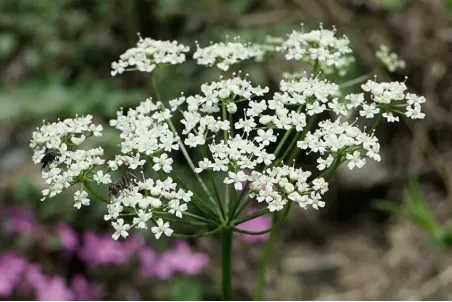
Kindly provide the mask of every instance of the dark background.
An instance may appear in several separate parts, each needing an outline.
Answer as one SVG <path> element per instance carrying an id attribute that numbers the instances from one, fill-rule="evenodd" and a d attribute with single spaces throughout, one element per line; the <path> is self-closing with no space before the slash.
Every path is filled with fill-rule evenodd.
<path id="1" fill-rule="evenodd" d="M 452 1 L 432 0 L 253 0 L 159 0 L 104 1 L 86 0 L 1 0 L 0 6 L 0 205 L 5 208 L 14 205 L 33 208 L 43 225 L 62 219 L 81 232 L 88 229 L 108 229 L 101 216 L 104 210 L 101 206 L 79 212 L 72 208 L 71 195 L 39 203 L 39 190 L 43 188 L 39 167 L 32 164 L 28 144 L 31 132 L 43 119 L 51 121 L 79 114 L 93 114 L 98 122 L 106 122 L 122 106 L 134 106 L 150 95 L 149 78 L 137 72 L 111 78 L 109 65 L 127 49 L 135 45 L 138 31 L 144 37 L 165 40 L 176 40 L 194 48 L 194 40 L 203 45 L 240 34 L 242 41 L 262 41 L 266 35 L 283 36 L 303 24 L 316 27 L 321 22 L 328 28 L 333 25 L 351 39 L 357 60 L 350 77 L 378 70 L 378 80 L 402 80 L 407 76 L 408 89 L 427 98 L 425 106 L 426 119 L 416 123 L 383 124 L 377 132 L 382 144 L 382 163 L 370 163 L 360 170 L 340 169 L 332 182 L 325 209 L 317 212 L 295 209 L 290 215 L 279 236 L 269 270 L 265 298 L 279 300 L 302 299 L 342 300 L 369 299 L 427 299 L 450 300 L 452 296 L 452 257 L 447 247 L 431 241 L 431 237 L 408 219 L 377 210 L 372 203 L 376 198 L 401 202 L 409 175 L 415 175 L 434 216 L 444 227 L 451 220 L 452 156 L 452 108 Z M 178 96 L 180 92 L 196 93 L 202 83 L 218 78 L 219 72 L 214 68 L 202 68 L 191 61 L 172 69 L 159 71 L 156 82 L 164 99 Z M 245 245 L 237 243 L 234 247 L 233 299 L 251 299 L 263 244 Z M 210 263 L 194 285 L 200 292 L 197 298 L 219 299 L 219 245 L 216 237 L 191 241 L 192 247 L 210 254 Z M 250 62 L 237 67 L 249 73 L 256 83 L 273 87 L 278 84 L 283 66 L 275 62 L 257 64 Z M 407 62 L 407 69 L 391 75 L 380 68 L 375 53 L 381 43 L 387 44 Z M 168 283 L 150 281 L 156 289 L 143 295 L 143 299 L 182 299 L 166 288 Z M 0 251 L 15 249 L 30 254 L 30 246 L 21 246 L 3 230 Z M 116 143 L 113 133 L 106 132 L 102 144 L 114 150 Z M 66 262 L 50 264 L 49 272 L 66 270 L 57 266 L 78 265 Z"/>

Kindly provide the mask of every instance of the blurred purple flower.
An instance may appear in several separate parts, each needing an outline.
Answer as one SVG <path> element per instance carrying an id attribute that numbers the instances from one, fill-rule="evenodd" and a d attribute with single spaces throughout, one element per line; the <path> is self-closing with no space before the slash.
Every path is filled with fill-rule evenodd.
<path id="1" fill-rule="evenodd" d="M 139 272 L 141 277 L 150 277 L 155 275 L 155 270 L 158 258 L 157 254 L 153 249 L 146 247 L 139 252 L 140 267 L 140 271 Z"/>
<path id="2" fill-rule="evenodd" d="M 58 222 L 56 226 L 56 231 L 61 241 L 63 251 L 73 252 L 78 248 L 79 244 L 78 234 L 72 229 L 72 227 L 62 222 Z"/>
<path id="3" fill-rule="evenodd" d="M 140 264 L 140 275 L 143 277 L 148 277 L 153 276 L 161 280 L 166 280 L 172 277 L 177 272 L 189 275 L 196 275 L 200 274 L 203 268 L 207 265 L 209 260 L 207 255 L 205 253 L 197 252 L 193 252 L 188 243 L 184 241 L 176 241 L 175 248 L 166 251 L 158 256 L 155 251 L 149 248 L 145 249 L 139 252 Z"/>
<path id="4" fill-rule="evenodd" d="M 32 210 L 28 208 L 13 207 L 9 209 L 9 215 L 11 226 L 12 231 L 19 234 L 28 235 L 32 233 L 35 227 L 36 223 L 36 219 Z"/>
<path id="5" fill-rule="evenodd" d="M 263 231 L 271 227 L 272 223 L 272 218 L 268 215 L 264 215 L 245 222 L 239 225 L 239 228 L 248 231 L 254 232 L 258 232 Z M 252 235 L 244 234 L 240 233 L 238 237 L 249 243 L 253 243 L 266 241 L 269 237 L 269 233 L 258 235 Z"/>
<path id="6" fill-rule="evenodd" d="M 72 301 L 74 298 L 74 294 L 66 284 L 64 279 L 60 276 L 56 276 L 49 278 L 42 284 L 36 287 L 37 293 L 37 300 L 42 301 Z"/>
<path id="7" fill-rule="evenodd" d="M 75 300 L 80 301 L 96 301 L 100 300 L 100 286 L 95 283 L 90 283 L 84 276 L 80 275 L 75 275 L 72 279 L 71 284 L 71 288 L 75 296 Z"/>
<path id="8" fill-rule="evenodd" d="M 167 252 L 166 253 L 172 256 L 170 258 L 176 272 L 177 271 L 191 276 L 200 274 L 203 268 L 208 264 L 209 260 L 207 254 L 200 252 L 193 252 L 187 241 L 177 240 L 174 249 Z"/>
<path id="9" fill-rule="evenodd" d="M 39 264 L 30 264 L 26 270 L 24 277 L 24 282 L 25 288 L 23 289 L 27 292 L 36 291 L 38 287 L 44 286 L 47 281 L 47 277 L 42 273 L 41 268 Z"/>
<path id="10" fill-rule="evenodd" d="M 81 249 L 79 249 L 78 253 L 81 259 L 87 263 L 94 266 L 99 265 L 104 265 L 111 264 L 118 265 L 125 264 L 129 260 L 130 254 L 127 249 L 124 248 L 122 242 L 113 240 L 109 234 L 101 234 L 93 232 L 86 232 L 83 236 L 83 244 Z"/>
<path id="11" fill-rule="evenodd" d="M 126 256 L 129 259 L 135 255 L 137 253 L 143 248 L 145 247 L 145 242 L 143 238 L 141 236 L 132 234 L 126 239 L 128 240 L 121 241 L 119 242 L 123 249 L 125 250 Z"/>
<path id="12" fill-rule="evenodd" d="M 10 296 L 13 292 L 18 283 L 21 281 L 23 273 L 28 265 L 28 261 L 20 255 L 14 252 L 6 252 L 0 259 L 0 297 L 6 297 Z"/>
<path id="13" fill-rule="evenodd" d="M 171 260 L 172 255 L 168 251 L 158 256 L 157 260 L 154 266 L 154 271 L 153 275 L 157 278 L 161 280 L 167 280 L 171 278 L 174 274 L 175 272 L 175 268 L 173 265 L 172 258 Z"/>

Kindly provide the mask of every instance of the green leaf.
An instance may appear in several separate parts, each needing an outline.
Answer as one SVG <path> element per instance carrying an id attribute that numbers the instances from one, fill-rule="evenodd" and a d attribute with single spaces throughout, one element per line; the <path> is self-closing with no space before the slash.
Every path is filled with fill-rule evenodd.
<path id="1" fill-rule="evenodd" d="M 22 176 L 17 180 L 16 185 L 14 188 L 14 195 L 16 200 L 21 201 L 33 200 L 37 198 L 40 198 L 40 193 L 31 182 L 28 176 Z"/>
<path id="2" fill-rule="evenodd" d="M 415 223 L 422 227 L 426 230 L 431 233 L 436 231 L 437 227 L 437 223 L 435 218 L 432 214 L 428 204 L 424 198 L 418 182 L 415 177 L 409 177 L 408 187 L 409 191 L 408 192 L 407 202 L 409 209 L 410 215 L 410 219 Z"/>
<path id="3" fill-rule="evenodd" d="M 380 200 L 378 199 L 372 202 L 372 206 L 376 209 L 382 211 L 390 212 L 395 214 L 402 215 L 402 207 L 395 202 L 394 202 L 387 200 Z"/>
<path id="4" fill-rule="evenodd" d="M 452 0 L 445 0 L 445 6 L 449 13 L 451 13 L 452 11 Z"/>
<path id="5" fill-rule="evenodd" d="M 183 278 L 175 278 L 173 282 L 172 289 L 171 293 L 173 301 L 198 301 L 202 300 L 203 294 L 202 286 L 201 282 L 197 279 L 185 277 Z"/>
<path id="6" fill-rule="evenodd" d="M 402 8 L 405 4 L 406 2 L 406 0 L 381 0 L 380 2 L 381 6 L 382 6 L 389 9 L 398 9 Z"/>

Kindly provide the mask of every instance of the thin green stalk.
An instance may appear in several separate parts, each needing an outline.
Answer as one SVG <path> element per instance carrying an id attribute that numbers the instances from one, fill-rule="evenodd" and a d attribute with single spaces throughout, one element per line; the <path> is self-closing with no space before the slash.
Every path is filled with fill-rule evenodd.
<path id="1" fill-rule="evenodd" d="M 221 231 L 222 227 L 219 227 L 215 229 L 211 231 L 210 231 L 200 234 L 191 235 L 187 235 L 175 233 L 171 234 L 171 237 L 182 239 L 186 239 L 197 238 L 208 236 L 215 234 Z"/>
<path id="2" fill-rule="evenodd" d="M 194 164 L 183 143 L 180 139 L 179 141 L 179 145 L 184 157 L 186 160 L 190 168 L 195 175 L 196 178 L 199 183 L 211 202 L 212 202 L 214 206 L 216 203 L 207 187 L 204 182 L 199 175 L 199 174 L 194 172 L 195 168 Z M 157 88 L 156 87 L 154 73 L 151 77 L 151 84 L 155 94 L 158 100 L 161 102 L 161 99 Z M 167 122 L 172 132 L 176 135 L 178 135 L 175 127 L 170 118 L 169 120 L 168 118 Z M 218 214 L 221 215 L 220 211 L 217 207 L 216 209 Z M 161 106 L 164 110 L 166 108 L 165 107 L 162 102 Z"/>
<path id="3" fill-rule="evenodd" d="M 341 89 L 349 87 L 363 82 L 370 78 L 370 75 L 366 74 L 357 78 L 347 81 L 343 83 L 339 84 L 339 86 Z"/>
<path id="4" fill-rule="evenodd" d="M 375 121 L 372 125 L 370 129 L 367 132 L 367 134 L 372 134 L 372 133 L 380 123 L 382 119 L 382 114 L 381 114 L 379 115 L 378 115 L 376 120 Z"/>
<path id="5" fill-rule="evenodd" d="M 202 201 L 202 199 L 192 190 L 190 190 L 195 198 L 191 201 L 197 208 L 205 214 L 216 217 L 216 213 L 212 211 L 212 209 Z M 171 176 L 180 184 L 183 189 L 188 190 L 190 189 L 184 184 L 184 183 L 177 175 L 177 174 L 172 171 Z"/>
<path id="6" fill-rule="evenodd" d="M 85 182 L 83 184 L 84 186 L 90 194 L 91 194 L 101 201 L 105 203 L 109 203 L 109 201 L 105 198 L 97 194 L 90 186 L 90 185 L 89 186 L 87 182 Z"/>
<path id="7" fill-rule="evenodd" d="M 249 194 L 247 194 L 248 190 L 249 182 L 248 180 L 243 188 L 241 193 L 232 210 L 232 219 L 234 219 L 241 213 L 236 211 L 239 209 L 242 204 L 247 202 L 246 197 L 245 199 L 243 198 Z"/>
<path id="8" fill-rule="evenodd" d="M 188 224 L 192 225 L 205 226 L 214 226 L 218 225 L 218 223 L 214 221 L 206 219 L 203 218 L 194 214 L 188 212 L 184 212 L 183 215 L 197 220 L 186 220 L 176 217 L 173 215 L 167 212 L 157 211 L 152 211 L 152 213 L 156 215 L 158 217 L 163 217 L 167 220 L 173 221 L 177 223 Z"/>
<path id="9" fill-rule="evenodd" d="M 276 158 L 284 145 L 286 141 L 290 135 L 292 131 L 292 129 L 291 129 L 287 131 L 286 132 L 278 145 L 274 153 L 274 154 Z"/>
<path id="10" fill-rule="evenodd" d="M 226 218 L 225 212 L 217 186 L 215 180 L 213 171 L 210 169 L 208 169 L 208 174 L 212 184 L 214 190 L 218 205 L 220 209 L 221 214 L 224 219 Z M 206 158 L 208 157 L 207 146 L 205 145 L 204 144 L 201 148 L 201 152 L 203 157 Z"/>
<path id="11" fill-rule="evenodd" d="M 259 270 L 258 278 L 257 282 L 255 295 L 253 300 L 258 301 L 262 301 L 266 277 L 266 273 L 270 257 L 271 252 L 279 227 L 276 227 L 270 234 L 270 236 L 265 245 L 264 253 L 262 259 Z M 277 224 L 278 220 L 278 214 L 277 212 L 273 214 L 273 225 Z"/>
<path id="12" fill-rule="evenodd" d="M 240 219 L 238 219 L 234 221 L 234 225 L 238 225 L 242 223 L 250 220 L 255 218 L 266 214 L 270 212 L 269 211 L 268 208 L 265 208 L 251 214 L 245 216 Z"/>
<path id="13" fill-rule="evenodd" d="M 232 284 L 231 286 L 232 278 L 232 237 L 233 233 L 231 229 L 223 229 L 221 234 L 222 256 L 222 295 L 223 301 L 231 301 Z"/>
<path id="14" fill-rule="evenodd" d="M 269 228 L 265 230 L 259 231 L 249 231 L 234 227 L 234 231 L 245 234 L 252 235 L 260 235 L 265 234 L 273 230 L 279 226 L 286 218 L 287 217 L 291 207 L 292 203 L 290 200 L 288 205 L 287 205 L 283 215 L 281 219 L 280 218 L 277 222 L 273 222 L 272 226 Z"/>
<path id="15" fill-rule="evenodd" d="M 288 150 L 292 151 L 291 152 L 289 157 L 288 158 L 287 163 L 291 163 L 289 162 L 296 158 L 301 151 L 301 149 L 297 147 L 295 148 L 293 148 L 296 143 L 300 140 L 303 140 L 305 137 L 308 131 L 310 131 L 316 119 L 316 116 L 314 115 L 309 118 L 306 126 L 303 130 L 301 134 L 296 140 L 292 141 L 291 145 L 290 145 Z"/>
<path id="16" fill-rule="evenodd" d="M 331 166 L 323 173 L 318 177 L 326 178 L 330 177 L 336 170 L 339 166 L 344 160 L 342 155 L 339 154 L 334 160 Z"/>

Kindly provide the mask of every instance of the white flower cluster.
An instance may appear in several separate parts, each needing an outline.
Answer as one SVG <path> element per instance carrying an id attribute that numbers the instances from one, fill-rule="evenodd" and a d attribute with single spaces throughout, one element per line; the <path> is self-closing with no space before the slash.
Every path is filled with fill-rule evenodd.
<path id="1" fill-rule="evenodd" d="M 203 48 L 198 45 L 193 57 L 200 65 L 215 66 L 225 71 L 233 64 L 249 59 L 261 60 L 267 53 L 283 51 L 287 60 L 298 60 L 311 64 L 315 74 L 295 73 L 281 80 L 279 90 L 267 99 L 268 87 L 253 86 L 250 81 L 235 74 L 231 78 L 203 84 L 199 95 L 183 96 L 170 100 L 168 110 L 161 101 L 155 102 L 150 97 L 136 107 L 125 111 L 121 108 L 109 125 L 120 131 L 121 152 L 108 162 L 103 159 L 103 148 L 81 150 L 77 147 L 89 137 L 101 135 L 102 127 L 92 124 L 92 116 L 79 117 L 44 125 L 34 133 L 30 144 L 34 151 L 33 162 L 43 164 L 42 176 L 50 188 L 42 191 L 44 198 L 54 196 L 76 183 L 81 183 L 81 188 L 74 193 L 75 208 L 90 205 L 89 193 L 101 198 L 90 187 L 88 183 L 111 184 L 109 191 L 111 196 L 104 219 L 110 220 L 115 231 L 112 238 L 127 237 L 131 228 L 146 229 L 152 221 L 151 232 L 158 238 L 174 234 L 168 222 L 183 217 L 215 224 L 218 217 L 210 217 L 222 212 L 221 204 L 212 212 L 209 206 L 217 206 L 217 202 L 200 176 L 194 175 L 213 203 L 208 205 L 197 199 L 192 201 L 206 217 L 198 216 L 186 212 L 193 195 L 191 191 L 181 189 L 168 174 L 176 178 L 171 153 L 179 148 L 196 174 L 207 170 L 221 173 L 224 183 L 238 190 L 249 190 L 250 197 L 266 203 L 269 211 L 281 211 L 287 204 L 297 203 L 300 207 L 317 209 L 326 206 L 322 198 L 329 188 L 325 179 L 339 165 L 345 162 L 349 169 L 364 167 L 368 158 L 380 161 L 380 144 L 372 131 L 383 116 L 388 122 L 398 121 L 400 114 L 416 120 L 425 117 L 420 108 L 426 98 L 406 92 L 407 88 L 404 82 L 379 83 L 370 80 L 362 86 L 362 93 L 341 95 L 339 85 L 326 80 L 325 74 L 336 72 L 342 75 L 353 60 L 348 37 L 337 37 L 336 31 L 321 28 L 308 32 L 293 31 L 286 39 L 268 38 L 264 44 L 246 44 L 236 40 L 225 43 L 213 43 Z M 118 61 L 112 63 L 112 75 L 120 74 L 128 69 L 151 72 L 159 65 L 183 63 L 190 48 L 176 42 L 160 41 L 140 38 L 136 47 L 124 52 Z M 112 183 L 109 172 L 125 167 L 134 171 L 147 164 L 160 175 L 160 180 L 134 178 Z M 311 172 L 286 165 L 287 161 L 297 157 L 299 150 L 318 155 L 317 169 L 324 172 L 320 176 L 311 178 Z M 367 132 L 338 118 L 324 120 L 325 110 L 347 118 L 356 110 L 361 117 L 370 118 L 378 117 L 371 129 Z M 402 66 L 399 60 L 382 48 L 380 58 L 394 69 Z M 179 136 L 170 120 L 176 113 L 181 115 L 182 130 Z M 199 148 L 200 159 L 195 167 L 186 147 Z M 230 205 L 240 210 L 241 202 L 234 197 Z M 232 211 L 231 221 L 241 214 Z M 313 124 L 315 114 L 322 117 Z M 108 166 L 107 170 L 98 169 L 100 165 Z M 294 141 L 290 142 L 290 135 L 294 135 Z"/>
<path id="2" fill-rule="evenodd" d="M 321 26 L 319 30 L 313 30 L 309 32 L 305 32 L 293 31 L 284 42 L 279 50 L 286 52 L 285 56 L 287 60 L 300 60 L 308 62 L 312 64 L 318 64 L 321 70 L 326 73 L 330 73 L 337 69 L 343 73 L 348 66 L 353 62 L 353 57 L 351 56 L 352 50 L 350 47 L 350 42 L 348 38 L 344 36 L 341 38 L 336 37 L 336 30 L 325 30 Z"/>
<path id="3" fill-rule="evenodd" d="M 339 90 L 339 86 L 326 80 L 321 80 L 317 78 L 304 76 L 299 79 L 291 80 L 281 80 L 280 85 L 280 92 L 275 93 L 273 99 L 269 101 L 269 108 L 275 111 L 274 114 L 264 116 L 264 121 L 269 120 L 273 122 L 277 128 L 289 130 L 292 126 L 297 127 L 297 131 L 301 131 L 306 124 L 306 116 L 300 109 L 290 110 L 284 106 L 297 105 L 306 105 L 306 113 L 310 116 L 322 113 L 329 108 L 333 109 L 335 112 L 343 114 L 344 106 L 338 103 Z"/>
<path id="4" fill-rule="evenodd" d="M 215 134 L 222 130 L 229 131 L 232 125 L 227 119 L 223 120 L 220 116 L 216 118 L 212 115 L 221 111 L 223 106 L 228 113 L 233 114 L 237 112 L 237 104 L 255 97 L 262 96 L 268 91 L 268 87 L 252 86 L 250 82 L 239 77 L 201 85 L 201 89 L 203 95 L 198 95 L 186 97 L 184 96 L 170 101 L 169 103 L 173 111 L 177 110 L 183 104 L 187 104 L 187 110 L 182 111 L 183 117 L 181 122 L 185 127 L 181 134 L 188 135 L 184 142 L 187 146 L 194 147 L 205 144 L 209 131 Z M 245 120 L 241 119 L 236 125 L 236 129 L 245 128 L 245 132 L 252 127 L 254 120 Z"/>
<path id="5" fill-rule="evenodd" d="M 107 208 L 108 214 L 104 216 L 104 220 L 111 220 L 115 231 L 113 237 L 116 241 L 120 236 L 124 238 L 128 236 L 128 231 L 132 228 L 147 229 L 147 222 L 153 218 L 153 212 L 158 211 L 173 215 L 179 218 L 183 218 L 183 214 L 187 209 L 187 204 L 191 199 L 194 194 L 190 191 L 185 191 L 181 189 L 177 189 L 177 184 L 169 177 L 163 181 L 159 180 L 155 181 L 152 179 L 144 179 L 143 181 L 135 180 L 133 184 L 121 191 L 119 195 L 113 198 Z M 173 231 L 170 227 L 169 222 L 164 222 L 161 217 L 156 221 L 157 226 L 152 227 L 151 230 L 157 239 L 163 234 L 170 237 Z M 125 223 L 122 215 L 127 215 L 132 213 L 136 214 L 131 223 Z"/>
<path id="6" fill-rule="evenodd" d="M 42 176 L 49 188 L 42 191 L 43 200 L 49 197 L 53 197 L 72 185 L 81 177 L 91 178 L 94 168 L 105 163 L 105 160 L 101 158 L 104 152 L 101 147 L 88 150 L 72 150 L 86 140 L 87 137 L 93 136 L 101 136 L 102 126 L 93 124 L 91 115 L 86 116 L 73 118 L 43 125 L 34 132 L 31 140 L 30 147 L 34 150 L 33 161 L 37 164 L 45 162 L 49 152 L 53 153 L 52 159 L 48 164 L 48 169 L 43 169 Z M 75 197 L 76 207 L 80 208 L 80 204 L 89 204 L 89 201 L 80 202 L 86 198 L 85 193 L 79 192 Z M 109 176 L 102 173 L 97 175 L 98 182 L 106 183 L 110 182 Z"/>
<path id="7" fill-rule="evenodd" d="M 319 128 L 313 132 L 309 131 L 304 139 L 296 143 L 298 148 L 322 155 L 327 154 L 326 158 L 320 158 L 316 161 L 320 164 L 316 167 L 320 170 L 328 168 L 332 165 L 334 158 L 337 154 L 345 155 L 348 162 L 349 169 L 358 168 L 363 167 L 366 162 L 360 151 L 363 150 L 366 156 L 377 161 L 381 159 L 379 154 L 380 148 L 377 137 L 372 134 L 368 134 L 362 131 L 356 126 L 350 125 L 346 122 L 342 123 L 339 118 L 335 121 L 327 120 L 319 122 Z"/>
<path id="8" fill-rule="evenodd" d="M 254 57 L 257 60 L 261 60 L 265 53 L 265 48 L 248 43 L 248 44 L 238 42 L 236 37 L 235 42 L 226 42 L 212 43 L 208 46 L 203 48 L 197 44 L 197 49 L 192 57 L 201 65 L 213 66 L 214 65 L 223 71 L 227 71 L 231 65 Z"/>
<path id="9" fill-rule="evenodd" d="M 322 178 L 315 178 L 310 185 L 307 180 L 311 176 L 311 172 L 284 165 L 279 167 L 265 169 L 263 173 L 256 171 L 252 171 L 248 178 L 250 184 L 251 198 L 255 198 L 259 202 L 265 201 L 268 205 L 269 210 L 272 212 L 282 210 L 289 200 L 296 202 L 301 207 L 306 209 L 309 204 L 315 209 L 325 206 L 325 202 L 321 200 L 323 194 L 328 191 L 328 183 Z"/>
<path id="10" fill-rule="evenodd" d="M 367 118 L 372 118 L 381 112 L 388 122 L 392 122 L 399 121 L 399 117 L 394 115 L 395 114 L 404 115 L 412 119 L 422 119 L 426 116 L 422 111 L 421 104 L 426 102 L 424 97 L 409 93 L 404 93 L 407 89 L 405 83 L 401 82 L 378 83 L 369 79 L 366 83 L 361 86 L 363 91 L 370 93 L 371 102 L 365 102 L 363 96 L 357 95 L 349 96 L 362 101 L 360 115 Z M 405 112 L 399 110 L 405 106 Z"/>
<path id="11" fill-rule="evenodd" d="M 391 52 L 387 45 L 381 45 L 379 50 L 376 52 L 376 56 L 390 72 L 394 72 L 398 69 L 403 69 L 406 67 L 406 63 L 403 59 L 399 58 L 398 54 Z"/>
<path id="12" fill-rule="evenodd" d="M 115 160 L 110 160 L 108 164 L 111 170 L 117 170 L 119 166 L 126 165 L 133 170 L 144 165 L 146 161 L 146 157 L 150 157 L 154 163 L 153 169 L 156 171 L 162 170 L 167 173 L 171 173 L 173 160 L 168 156 L 167 152 L 179 149 L 179 137 L 169 129 L 166 120 L 172 117 L 169 109 L 162 109 L 160 102 L 154 103 L 150 97 L 135 109 L 129 109 L 125 116 L 122 110 L 118 111 L 116 119 L 110 121 L 110 125 L 121 131 L 121 151 L 124 155 L 117 155 Z"/>
<path id="13" fill-rule="evenodd" d="M 111 73 L 113 77 L 117 74 L 122 74 L 128 67 L 134 67 L 138 70 L 144 72 L 152 72 L 158 64 L 169 64 L 174 65 L 183 63 L 186 59 L 185 54 L 190 48 L 175 41 L 165 41 L 155 40 L 148 38 L 143 39 L 141 35 L 135 48 L 128 49 L 125 53 L 122 54 L 117 62 L 113 62 Z"/>

